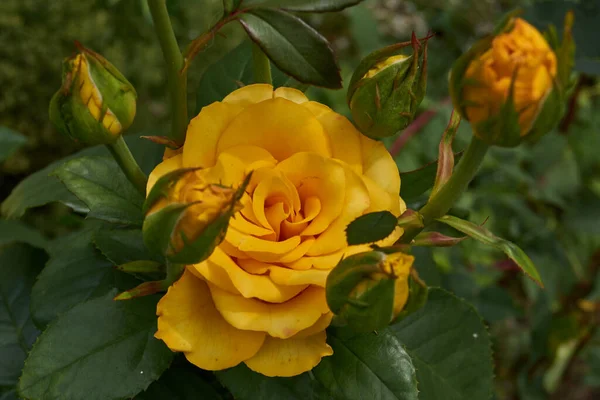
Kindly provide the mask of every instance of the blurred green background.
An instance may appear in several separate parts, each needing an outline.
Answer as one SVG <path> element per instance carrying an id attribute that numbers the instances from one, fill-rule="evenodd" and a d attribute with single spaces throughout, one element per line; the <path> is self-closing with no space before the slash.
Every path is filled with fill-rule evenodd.
<path id="1" fill-rule="evenodd" d="M 450 114 L 447 79 L 452 62 L 478 38 L 489 33 L 504 13 L 521 6 L 527 18 L 540 28 L 552 22 L 560 27 L 566 10 L 575 11 L 576 79 L 565 116 L 559 127 L 537 143 L 511 150 L 493 149 L 470 189 L 451 212 L 474 222 L 483 223 L 493 232 L 520 245 L 535 262 L 546 286 L 542 291 L 501 254 L 469 240 L 452 249 L 416 250 L 418 272 L 430 286 L 441 286 L 473 303 L 485 320 L 493 337 L 496 360 L 496 398 L 529 400 L 546 399 L 600 399 L 600 169 L 600 45 L 597 39 L 600 1 L 458 0 L 369 0 L 356 7 L 334 14 L 310 14 L 302 16 L 330 40 L 340 61 L 346 84 L 360 59 L 374 49 L 409 38 L 413 29 L 420 37 L 431 31 L 436 34 L 429 47 L 429 76 L 427 96 L 414 123 L 402 133 L 386 141 L 402 172 L 408 172 L 436 160 L 438 143 Z M 48 122 L 47 108 L 50 98 L 60 85 L 62 59 L 74 53 L 74 39 L 103 54 L 129 78 L 139 94 L 138 113 L 131 134 L 165 134 L 168 119 L 162 56 L 144 0 L 3 0 L 0 4 L 0 135 L 10 131 L 22 134 L 24 144 L 0 164 L 0 201 L 4 200 L 21 180 L 58 159 L 79 150 L 71 141 L 58 135 Z M 168 3 L 180 44 L 185 45 L 217 20 L 222 12 L 220 0 L 173 0 Z M 196 94 L 203 72 L 241 42 L 244 36 L 239 26 L 231 25 L 195 61 L 189 73 L 190 112 L 197 113 Z M 51 239 L 77 227 L 81 219 L 65 206 L 55 203 L 27 211 L 24 221 Z M 336 92 L 310 88 L 308 95 L 348 115 L 344 89 Z M 463 150 L 471 133 L 467 122 L 462 123 L 454 150 Z M 406 200 L 410 208 L 420 207 L 428 196 L 412 190 Z M 402 185 L 415 185 L 406 174 Z"/>

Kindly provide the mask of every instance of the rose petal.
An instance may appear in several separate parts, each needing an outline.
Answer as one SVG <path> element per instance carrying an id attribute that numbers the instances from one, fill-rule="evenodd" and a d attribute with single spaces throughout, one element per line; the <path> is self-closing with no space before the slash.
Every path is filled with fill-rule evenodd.
<path id="1" fill-rule="evenodd" d="M 209 285 L 215 305 L 221 314 L 230 324 L 239 329 L 246 330 L 266 332 L 271 336 L 281 338 L 289 338 L 304 329 L 314 324 L 321 316 L 329 311 L 325 297 L 325 290 L 314 286 L 310 286 L 300 294 L 285 303 L 271 304 L 255 299 L 248 299 L 238 295 L 234 295 L 220 289 L 213 285 Z"/>
<path id="2" fill-rule="evenodd" d="M 249 106 L 236 117 L 223 132 L 217 146 L 217 153 L 239 145 L 254 145 L 265 149 L 278 161 L 284 160 L 296 153 L 308 151 L 317 153 L 326 156 L 331 156 L 328 139 L 319 121 L 305 108 L 288 100 L 281 98 L 276 98 Z"/>
<path id="3" fill-rule="evenodd" d="M 284 98 L 298 104 L 307 103 L 309 100 L 302 91 L 293 88 L 285 87 L 279 87 L 274 91 L 273 96 L 275 98 L 279 97 Z"/>
<path id="4" fill-rule="evenodd" d="M 255 356 L 245 361 L 246 365 L 254 371 L 270 377 L 280 376 L 287 377 L 298 375 L 304 372 L 309 371 L 319 363 L 322 357 L 328 356 L 333 354 L 333 350 L 326 342 L 326 333 L 323 331 L 305 338 L 280 339 L 267 337 L 263 346 Z"/>
<path id="5" fill-rule="evenodd" d="M 158 330 L 155 337 L 164 341 L 172 351 L 182 351 L 190 362 L 203 369 L 210 370 L 219 370 L 232 367 L 253 356 L 263 344 L 265 337 L 264 332 L 242 331 L 237 329 L 228 324 L 215 308 L 206 283 L 186 271 L 182 277 L 172 286 L 158 304 L 157 308 L 158 322 Z"/>
<path id="6" fill-rule="evenodd" d="M 344 205 L 345 189 L 345 176 L 344 167 L 337 162 L 314 153 L 298 153 L 278 164 L 277 169 L 285 174 L 297 189 L 301 199 L 307 199 L 314 196 L 319 198 L 321 203 L 320 213 L 314 218 L 301 234 L 306 235 L 314 235 L 323 232 L 341 213 Z"/>
<path id="7" fill-rule="evenodd" d="M 231 122 L 244 108 L 234 104 L 229 104 L 216 102 L 203 108 L 199 114 L 190 121 L 187 131 L 186 139 L 183 149 L 183 166 L 187 168 L 194 167 L 210 167 L 214 165 L 218 154 L 216 151 L 218 141 L 225 129 Z"/>
<path id="8" fill-rule="evenodd" d="M 237 105 L 245 108 L 253 104 L 261 102 L 273 98 L 273 89 L 272 85 L 266 84 L 250 84 L 234 91 L 224 98 L 222 102 L 229 104 Z"/>
<path id="9" fill-rule="evenodd" d="M 147 193 L 149 193 L 156 182 L 159 178 L 166 174 L 175 170 L 183 168 L 182 163 L 182 157 L 180 154 L 173 157 L 166 159 L 156 166 L 150 174 L 148 178 L 147 189 Z"/>
<path id="10" fill-rule="evenodd" d="M 205 278 L 209 282 L 231 293 L 237 293 L 246 298 L 255 298 L 272 303 L 281 303 L 289 300 L 307 288 L 307 284 L 289 285 L 281 285 L 277 284 L 266 275 L 256 275 L 248 273 L 238 265 L 227 255 L 221 250 L 217 248 L 207 261 L 193 265 L 193 268 Z M 224 281 L 230 281 L 237 291 L 234 292 L 222 286 Z M 222 276 L 223 271 L 228 277 Z"/>
<path id="11" fill-rule="evenodd" d="M 361 135 L 362 160 L 363 168 L 363 175 L 369 178 L 385 191 L 395 196 L 399 196 L 400 190 L 400 176 L 395 162 L 388 151 L 382 143 Z"/>

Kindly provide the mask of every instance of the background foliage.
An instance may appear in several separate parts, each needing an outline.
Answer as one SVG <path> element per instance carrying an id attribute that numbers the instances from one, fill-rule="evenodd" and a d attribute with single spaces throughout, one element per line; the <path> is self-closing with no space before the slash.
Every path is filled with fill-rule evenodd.
<path id="1" fill-rule="evenodd" d="M 495 363 L 495 397 L 499 399 L 590 399 L 600 395 L 600 162 L 600 143 L 600 46 L 596 43 L 594 22 L 600 17 L 600 2 L 596 0 L 489 0 L 425 1 L 371 0 L 341 13 L 306 15 L 306 21 L 328 37 L 339 57 L 345 84 L 361 57 L 378 47 L 408 38 L 412 29 L 422 36 L 430 29 L 437 35 L 430 43 L 429 91 L 417 118 L 402 134 L 386 141 L 402 172 L 409 172 L 437 159 L 437 144 L 450 115 L 447 80 L 450 64 L 480 36 L 490 32 L 502 14 L 518 5 L 524 7 L 526 17 L 541 28 L 551 21 L 560 27 L 566 9 L 574 9 L 578 75 L 566 115 L 559 128 L 536 144 L 512 150 L 493 149 L 470 189 L 451 213 L 475 222 L 486 222 L 487 228 L 522 247 L 537 265 L 546 287 L 542 290 L 525 277 L 503 254 L 468 240 L 451 249 L 417 249 L 418 273 L 431 286 L 439 286 L 474 305 L 487 324 L 493 340 Z M 21 179 L 78 149 L 50 127 L 46 112 L 50 97 L 60 85 L 60 59 L 71 54 L 75 38 L 106 56 L 128 77 L 139 93 L 138 114 L 132 133 L 152 134 L 166 122 L 165 81 L 160 50 L 143 0 L 52 1 L 5 0 L 0 3 L 0 127 L 3 144 L 0 150 L 0 200 L 4 200 Z M 96 289 L 98 297 L 107 294 L 110 282 L 121 278 L 85 239 L 103 228 L 82 223 L 81 218 L 57 203 L 33 202 L 25 214 L 26 226 L 0 219 L 0 289 L 6 306 L 8 299 L 27 311 L 30 300 L 41 324 L 52 319 L 44 299 L 28 297 L 44 259 L 50 255 L 44 274 L 55 274 L 56 258 L 69 257 L 65 262 L 85 262 L 91 270 L 79 287 Z M 194 38 L 221 15 L 221 0 L 169 1 L 177 35 L 184 42 Z M 197 91 L 202 73 L 244 38 L 239 26 L 228 26 L 215 44 L 199 55 L 189 74 L 190 108 L 195 113 L 205 100 L 205 90 Z M 139 398 L 158 396 L 192 398 L 176 384 L 182 377 L 218 399 L 224 391 L 218 382 L 188 368 L 176 357 L 175 367 Z M 17 362 L 23 359 L 39 332 L 26 313 L 10 316 L 22 333 L 16 343 L 0 343 L 3 366 L 5 350 Z M 404 173 L 402 195 L 410 206 L 420 206 L 428 198 L 419 187 L 418 174 Z M 344 92 L 310 88 L 308 95 L 348 115 Z M 15 398 L 12 389 L 18 376 L 0 376 L 0 400 Z M 462 151 L 471 133 L 467 123 L 461 125 L 454 150 Z M 145 154 L 147 168 L 161 156 L 154 147 L 145 147 L 137 152 Z M 248 372 L 242 367 L 217 376 L 224 383 Z M 318 381 L 334 379 L 325 362 L 316 372 Z M 68 255 L 61 248 L 79 238 L 82 244 Z M 445 292 L 438 291 L 429 307 L 439 307 Z M 67 310 L 74 299 L 59 299 Z M 286 386 L 279 386 L 271 394 L 286 393 Z M 401 337 L 410 353 L 410 338 Z M 23 266 L 17 275 L 10 265 Z M 43 236 L 37 235 L 31 228 L 41 229 Z"/>

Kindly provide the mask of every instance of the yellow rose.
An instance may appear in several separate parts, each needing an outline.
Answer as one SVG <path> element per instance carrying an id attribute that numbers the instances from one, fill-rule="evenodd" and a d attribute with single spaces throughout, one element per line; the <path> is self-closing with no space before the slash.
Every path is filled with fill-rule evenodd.
<path id="1" fill-rule="evenodd" d="M 542 35 L 530 24 L 519 18 L 515 18 L 511 30 L 493 37 L 491 47 L 470 62 L 465 72 L 462 99 L 467 119 L 475 126 L 480 123 L 500 114 L 501 109 L 508 97 L 512 85 L 514 90 L 513 97 L 515 109 L 518 114 L 518 122 L 521 137 L 526 135 L 530 130 L 547 96 L 552 89 L 557 70 L 556 56 Z M 475 134 L 479 136 L 487 134 L 476 130 Z"/>
<path id="2" fill-rule="evenodd" d="M 187 266 L 185 273 L 168 291 L 158 305 L 158 337 L 174 351 L 182 351 L 190 362 L 205 370 L 221 370 L 244 362 L 251 369 L 268 376 L 293 376 L 312 369 L 323 357 L 333 354 L 326 342 L 326 330 L 332 318 L 325 296 L 325 283 L 329 272 L 344 256 L 368 250 L 368 246 L 347 246 L 344 229 L 352 220 L 367 212 L 387 210 L 399 216 L 406 208 L 399 196 L 400 180 L 396 164 L 382 144 L 362 136 L 347 119 L 321 104 L 309 101 L 300 91 L 288 88 L 273 89 L 270 85 L 256 84 L 235 91 L 223 100 L 205 107 L 189 125 L 185 144 L 179 152 L 167 151 L 166 158 L 150 175 L 148 191 L 162 175 L 177 169 L 199 167 L 203 169 L 186 175 L 184 187 L 193 188 L 196 180 L 237 187 L 248 173 L 254 171 L 242 201 L 243 208 L 232 218 L 225 239 L 206 262 Z M 400 237 L 403 231 L 399 228 L 380 244 L 389 245 Z M 187 220 L 185 225 L 192 226 L 195 220 Z"/>

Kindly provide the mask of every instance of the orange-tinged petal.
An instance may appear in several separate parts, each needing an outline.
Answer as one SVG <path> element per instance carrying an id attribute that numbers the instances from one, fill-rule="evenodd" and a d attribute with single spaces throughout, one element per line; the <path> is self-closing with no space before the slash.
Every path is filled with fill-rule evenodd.
<path id="1" fill-rule="evenodd" d="M 302 91 L 293 88 L 283 87 L 279 87 L 274 91 L 273 96 L 275 98 L 279 97 L 284 98 L 298 104 L 307 103 L 309 100 Z"/>
<path id="2" fill-rule="evenodd" d="M 323 126 L 325 132 L 329 138 L 333 158 L 343 161 L 359 174 L 363 172 L 361 141 L 360 137 L 362 136 L 348 119 L 332 110 L 328 107 L 317 102 L 309 102 L 302 105 L 311 111 Z"/>
<path id="3" fill-rule="evenodd" d="M 234 217 L 230 219 L 230 226 L 242 233 L 251 235 L 256 236 L 265 236 L 273 233 L 273 229 L 264 228 L 253 223 L 244 218 L 241 213 L 236 213 Z"/>
<path id="4" fill-rule="evenodd" d="M 249 106 L 232 121 L 222 134 L 217 146 L 217 153 L 239 145 L 251 145 L 261 147 L 268 151 L 274 158 L 280 161 L 285 159 L 296 153 L 308 151 L 317 153 L 326 156 L 331 156 L 328 140 L 319 121 L 305 108 L 291 101 L 281 98 L 276 98 Z"/>
<path id="5" fill-rule="evenodd" d="M 166 159 L 155 167 L 148 177 L 147 189 L 147 193 L 149 193 L 151 189 L 159 178 L 168 173 L 179 169 L 183 168 L 182 163 L 182 157 L 180 154 L 173 157 Z"/>
<path id="6" fill-rule="evenodd" d="M 273 98 L 273 87 L 268 84 L 251 84 L 236 90 L 231 93 L 223 99 L 224 103 L 236 105 L 245 108 L 253 104 L 261 102 Z"/>
<path id="7" fill-rule="evenodd" d="M 307 287 L 307 284 L 293 285 L 281 285 L 274 283 L 267 275 L 255 275 L 247 272 L 239 266 L 228 256 L 221 250 L 217 249 L 207 262 L 194 265 L 193 268 L 209 282 L 230 293 L 235 294 L 239 294 L 246 298 L 255 298 L 272 303 L 281 303 L 289 300 L 297 295 Z M 230 290 L 222 285 L 226 281 L 230 281 L 235 289 L 235 291 Z M 221 274 L 226 273 L 226 278 Z"/>
<path id="8" fill-rule="evenodd" d="M 298 375 L 304 372 L 309 371 L 319 363 L 322 357 L 328 356 L 333 354 L 333 350 L 326 342 L 326 333 L 323 331 L 305 338 L 280 339 L 267 337 L 263 346 L 255 356 L 245 361 L 246 365 L 254 371 L 270 377 L 280 376 L 287 377 Z"/>
<path id="9" fill-rule="evenodd" d="M 254 331 L 266 332 L 271 336 L 281 338 L 289 338 L 304 329 L 313 325 L 321 316 L 329 311 L 325 297 L 325 289 L 314 286 L 310 286 L 305 290 L 295 297 L 283 303 L 268 303 L 259 300 L 246 298 L 226 292 L 213 285 L 209 285 L 215 305 L 225 320 L 238 329 Z"/>
<path id="10" fill-rule="evenodd" d="M 236 329 L 226 322 L 215 307 L 206 283 L 186 271 L 182 277 L 172 286 L 158 304 L 157 308 L 158 322 L 158 330 L 155 337 L 164 341 L 172 351 L 183 351 L 186 357 L 190 362 L 203 369 L 210 370 L 219 370 L 232 367 L 254 356 L 263 344 L 265 337 L 264 332 L 243 331 Z"/>
<path id="11" fill-rule="evenodd" d="M 216 150 L 219 139 L 226 128 L 237 115 L 241 112 L 243 108 L 234 104 L 216 102 L 203 108 L 199 114 L 191 120 L 187 130 L 186 140 L 183 149 L 183 164 L 185 168 L 194 167 L 199 167 L 206 168 L 214 165 L 218 154 Z"/>
<path id="12" fill-rule="evenodd" d="M 344 206 L 345 188 L 345 176 L 344 167 L 337 162 L 314 153 L 299 153 L 279 163 L 276 168 L 283 173 L 294 185 L 297 189 L 301 199 L 307 199 L 314 196 L 319 198 L 321 203 L 320 213 L 314 218 L 301 234 L 306 235 L 313 235 L 321 233 L 339 216 Z"/>

